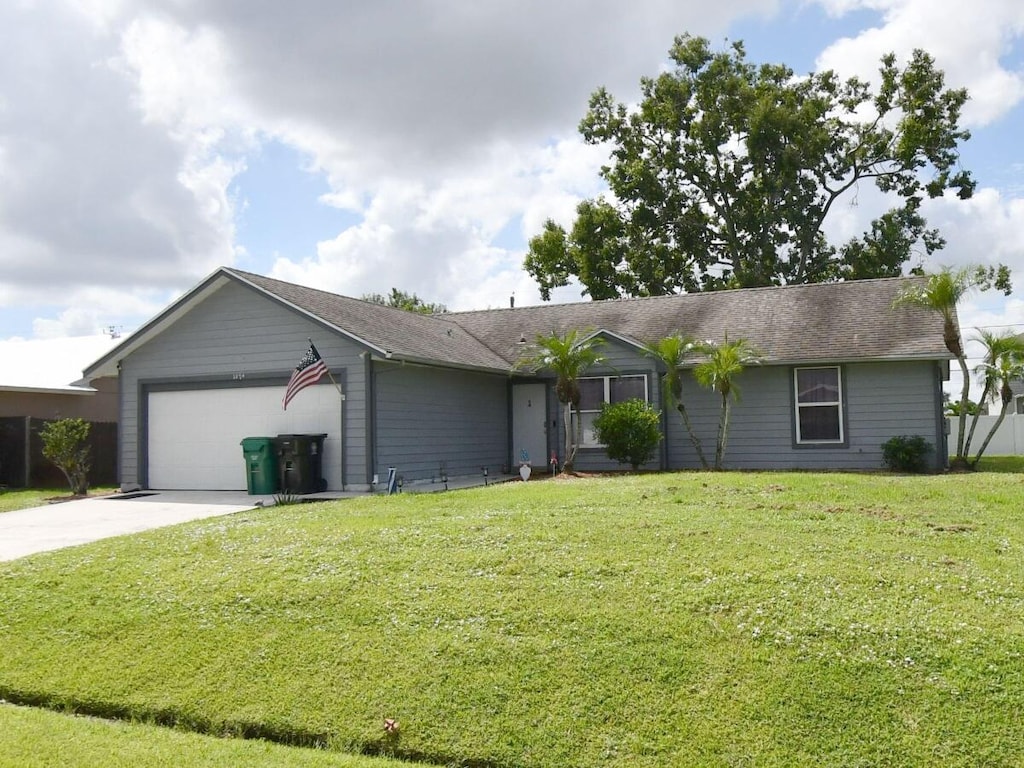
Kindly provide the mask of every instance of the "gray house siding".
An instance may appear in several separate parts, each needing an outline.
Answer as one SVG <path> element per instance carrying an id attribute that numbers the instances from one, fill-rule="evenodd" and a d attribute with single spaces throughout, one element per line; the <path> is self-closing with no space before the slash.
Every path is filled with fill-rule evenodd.
<path id="1" fill-rule="evenodd" d="M 936 415 L 941 402 L 936 385 L 938 371 L 934 361 L 916 362 L 850 364 L 841 366 L 844 404 L 845 445 L 796 445 L 792 366 L 769 366 L 747 369 L 737 379 L 742 398 L 732 406 L 725 467 L 745 469 L 877 469 L 882 467 L 881 443 L 898 434 L 920 434 L 934 445 L 941 438 Z M 713 459 L 719 414 L 720 399 L 710 391 L 699 388 L 690 376 L 684 380 L 684 399 L 709 462 Z M 700 465 L 678 415 L 669 414 L 669 468 L 694 468 Z M 933 458 L 938 468 L 938 453 Z"/>
<path id="2" fill-rule="evenodd" d="M 283 390 L 292 370 L 305 352 L 310 336 L 337 380 L 344 383 L 346 398 L 344 406 L 344 449 L 346 482 L 358 485 L 369 483 L 366 451 L 365 366 L 360 347 L 292 310 L 244 286 L 231 282 L 182 317 L 173 325 L 121 361 L 121 485 L 145 483 L 146 392 L 162 388 L 228 388 L 279 383 Z"/>
<path id="3" fill-rule="evenodd" d="M 601 364 L 592 367 L 584 373 L 584 377 L 647 375 L 647 401 L 661 410 L 660 376 L 652 359 L 642 354 L 635 345 L 618 340 L 614 337 L 607 337 L 598 350 L 605 359 Z M 575 468 L 582 471 L 599 471 L 618 470 L 628 466 L 609 459 L 603 448 L 582 447 L 578 450 L 575 462 Z M 565 456 L 564 429 L 561 425 L 562 411 L 561 405 L 556 402 L 559 424 L 558 433 L 559 459 Z M 654 459 L 642 468 L 657 469 L 662 467 L 664 462 L 664 450 L 660 447 Z"/>
<path id="4" fill-rule="evenodd" d="M 376 462 L 373 470 L 383 482 L 391 465 L 407 481 L 439 479 L 442 467 L 450 477 L 480 474 L 485 465 L 493 475 L 510 463 L 509 377 L 458 370 L 375 362 L 373 375 L 374 429 Z"/>

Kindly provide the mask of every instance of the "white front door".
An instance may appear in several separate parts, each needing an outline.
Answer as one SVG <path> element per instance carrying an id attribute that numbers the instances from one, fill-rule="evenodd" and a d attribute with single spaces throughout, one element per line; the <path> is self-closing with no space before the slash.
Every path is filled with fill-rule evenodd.
<path id="1" fill-rule="evenodd" d="M 513 467 L 519 465 L 525 452 L 531 465 L 537 470 L 542 471 L 547 466 L 549 458 L 547 451 L 547 431 L 546 384 L 531 383 L 513 385 Z"/>

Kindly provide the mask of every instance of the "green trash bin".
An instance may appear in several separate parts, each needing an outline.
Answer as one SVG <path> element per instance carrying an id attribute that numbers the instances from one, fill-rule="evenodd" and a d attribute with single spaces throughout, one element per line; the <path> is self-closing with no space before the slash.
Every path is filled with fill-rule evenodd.
<path id="1" fill-rule="evenodd" d="M 241 444 L 246 465 L 247 487 L 249 495 L 269 495 L 279 491 L 276 453 L 274 449 L 274 438 L 268 437 L 247 437 L 242 439 Z"/>

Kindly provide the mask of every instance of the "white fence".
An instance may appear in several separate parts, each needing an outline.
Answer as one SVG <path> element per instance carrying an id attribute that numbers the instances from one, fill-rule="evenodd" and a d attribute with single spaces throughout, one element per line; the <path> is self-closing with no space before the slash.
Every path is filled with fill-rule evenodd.
<path id="1" fill-rule="evenodd" d="M 1024 455 L 1024 414 L 1009 413 L 985 450 L 986 456 L 1011 455 Z M 986 416 L 979 416 L 978 422 L 971 445 L 970 452 L 973 457 L 981 446 L 992 426 L 998 417 L 994 415 Z M 951 456 L 956 451 L 958 428 L 958 418 L 949 418 L 950 432 L 948 444 Z M 969 433 L 973 416 L 967 416 L 966 429 Z"/>

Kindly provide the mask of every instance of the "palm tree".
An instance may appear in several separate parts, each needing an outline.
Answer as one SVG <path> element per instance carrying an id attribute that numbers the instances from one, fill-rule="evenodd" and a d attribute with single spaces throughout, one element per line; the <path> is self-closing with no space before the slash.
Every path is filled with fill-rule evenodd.
<path id="1" fill-rule="evenodd" d="M 983 388 L 978 402 L 983 403 L 996 396 L 1000 386 L 999 373 L 1003 358 L 1015 355 L 1019 358 L 1024 350 L 1024 342 L 1012 331 L 1000 333 L 977 329 L 978 335 L 973 339 L 982 344 L 985 349 L 983 360 L 974 370 Z M 971 425 L 964 443 L 964 455 L 968 457 L 980 414 L 980 409 L 976 409 L 972 414 Z"/>
<path id="2" fill-rule="evenodd" d="M 603 361 L 603 356 L 596 350 L 604 340 L 593 336 L 581 338 L 578 331 L 571 330 L 562 334 L 538 335 L 535 341 L 536 350 L 533 355 L 520 361 L 518 365 L 536 370 L 548 370 L 554 373 L 556 380 L 555 389 L 557 398 L 563 406 L 566 454 L 562 470 L 569 473 L 572 469 L 575 457 L 581 438 L 582 427 L 579 411 L 580 394 L 579 379 L 588 368 Z M 572 414 L 576 411 L 576 427 L 574 436 Z"/>
<path id="3" fill-rule="evenodd" d="M 694 374 L 698 383 L 719 393 L 721 400 L 721 407 L 716 447 L 714 470 L 721 470 L 725 453 L 729 424 L 730 398 L 739 398 L 739 390 L 734 381 L 736 377 L 746 366 L 760 363 L 760 357 L 744 338 L 730 342 L 726 334 L 724 341 L 720 344 L 709 341 L 698 344 L 696 350 L 706 358 L 695 367 Z"/>
<path id="4" fill-rule="evenodd" d="M 1002 423 L 1013 401 L 1013 392 L 1011 384 L 1014 380 L 1024 378 L 1024 339 L 1012 332 L 1005 332 L 1001 334 L 979 331 L 981 340 L 986 346 L 986 354 L 984 360 L 975 370 L 982 378 L 984 389 L 984 397 L 990 397 L 993 401 L 1000 400 L 1002 405 L 999 415 L 989 431 L 970 466 L 975 468 L 994 435 Z M 977 420 L 975 415 L 965 453 L 969 445 Z"/>
<path id="5" fill-rule="evenodd" d="M 656 361 L 666 369 L 661 380 L 664 399 L 667 407 L 678 410 L 703 469 L 709 469 L 709 465 L 703 452 L 701 442 L 692 425 L 682 397 L 682 383 L 681 368 L 685 360 L 697 347 L 697 342 L 689 337 L 685 337 L 677 333 L 645 345 L 642 349 L 643 353 Z"/>
<path id="6" fill-rule="evenodd" d="M 944 267 L 937 273 L 929 275 L 925 285 L 916 285 L 903 291 L 894 302 L 894 306 L 907 304 L 926 308 L 940 314 L 944 321 L 943 336 L 946 347 L 955 356 L 961 369 L 963 380 L 960 400 L 957 450 L 954 465 L 962 468 L 968 466 L 964 445 L 966 421 L 969 401 L 970 378 L 965 355 L 956 319 L 956 309 L 960 300 L 978 284 L 977 270 L 967 267 L 956 269 Z"/>

